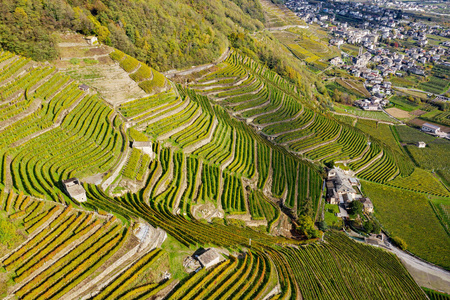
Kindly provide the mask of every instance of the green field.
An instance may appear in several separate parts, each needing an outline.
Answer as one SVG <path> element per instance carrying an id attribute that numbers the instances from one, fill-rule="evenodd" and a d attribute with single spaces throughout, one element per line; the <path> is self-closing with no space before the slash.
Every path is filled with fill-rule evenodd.
<path id="1" fill-rule="evenodd" d="M 375 215 L 385 229 L 389 232 L 392 237 L 397 236 L 401 238 L 407 243 L 409 251 L 422 258 L 448 269 L 450 268 L 450 240 L 445 230 L 438 220 L 425 195 L 372 183 L 364 181 L 362 183 L 363 192 L 373 201 L 375 209 Z"/>
<path id="2" fill-rule="evenodd" d="M 450 141 L 433 137 L 418 130 L 407 126 L 396 126 L 400 142 L 407 144 L 404 147 L 414 162 L 419 166 L 427 170 L 434 171 L 441 177 L 448 186 L 450 182 L 450 157 L 445 153 L 448 153 L 450 145 Z M 418 141 L 423 141 L 427 143 L 427 148 L 418 148 L 416 145 Z"/>

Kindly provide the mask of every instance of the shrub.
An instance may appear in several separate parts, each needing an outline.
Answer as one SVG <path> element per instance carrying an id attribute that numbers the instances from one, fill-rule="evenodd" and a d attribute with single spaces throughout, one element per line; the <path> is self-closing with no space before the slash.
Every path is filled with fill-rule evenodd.
<path id="1" fill-rule="evenodd" d="M 392 238 L 392 242 L 398 247 L 403 250 L 406 250 L 407 249 L 407 245 L 405 241 L 399 237 L 398 238 L 397 236 Z"/>

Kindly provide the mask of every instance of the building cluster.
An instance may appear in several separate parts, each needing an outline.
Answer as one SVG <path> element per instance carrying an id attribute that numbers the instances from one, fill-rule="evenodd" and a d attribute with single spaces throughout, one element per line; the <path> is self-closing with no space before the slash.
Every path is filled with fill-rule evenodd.
<path id="1" fill-rule="evenodd" d="M 302 19 L 309 23 L 317 23 L 324 26 L 323 22 L 328 21 L 334 22 L 338 17 L 355 19 L 363 23 L 371 24 L 378 26 L 384 26 L 395 27 L 397 19 L 401 18 L 401 13 L 399 10 L 382 7 L 377 5 L 373 5 L 359 2 L 343 2 L 333 1 L 323 2 L 299 0 L 288 0 L 285 5 L 296 13 Z"/>
<path id="2" fill-rule="evenodd" d="M 364 212 L 369 213 L 373 213 L 373 205 L 369 198 L 363 196 L 360 191 L 361 186 L 359 181 L 356 177 L 352 176 L 352 171 L 348 170 L 343 170 L 337 167 L 328 172 L 328 175 L 326 183 L 327 191 L 327 202 L 331 204 L 335 204 L 339 205 L 340 212 L 338 213 L 338 217 L 348 217 L 347 209 L 349 209 L 350 202 L 359 201 L 363 204 Z"/>
<path id="3" fill-rule="evenodd" d="M 396 1 L 380 0 L 375 1 L 380 5 L 384 5 L 389 8 L 396 9 L 404 11 L 429 12 L 434 12 L 438 10 L 443 7 L 439 5 L 447 2 L 443 0 L 425 1 Z"/>

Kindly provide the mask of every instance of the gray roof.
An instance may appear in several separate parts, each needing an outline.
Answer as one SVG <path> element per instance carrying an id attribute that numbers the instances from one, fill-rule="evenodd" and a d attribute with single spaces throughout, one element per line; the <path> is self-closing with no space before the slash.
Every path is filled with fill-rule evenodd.
<path id="1" fill-rule="evenodd" d="M 437 130 L 441 128 L 438 126 L 427 123 L 423 123 L 425 124 L 421 125 L 429 128 L 435 129 Z"/>
<path id="2" fill-rule="evenodd" d="M 203 266 L 205 266 L 212 262 L 218 258 L 220 258 L 219 254 L 212 248 L 211 248 L 207 250 L 202 254 L 198 256 L 198 259 Z"/>
<path id="3" fill-rule="evenodd" d="M 133 141 L 132 143 L 132 147 L 136 148 L 145 147 L 150 147 L 152 146 L 152 142 L 148 141 Z"/>

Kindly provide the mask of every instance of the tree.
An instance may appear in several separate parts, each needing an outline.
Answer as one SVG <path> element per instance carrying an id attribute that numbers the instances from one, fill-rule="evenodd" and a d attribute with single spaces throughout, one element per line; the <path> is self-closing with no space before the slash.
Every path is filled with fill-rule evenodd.
<path id="1" fill-rule="evenodd" d="M 363 206 L 363 204 L 359 201 L 355 200 L 357 201 L 352 201 L 349 206 L 351 214 L 356 215 L 362 214 Z"/>
<path id="2" fill-rule="evenodd" d="M 406 242 L 402 239 L 399 237 L 393 237 L 392 240 L 393 243 L 398 247 L 403 250 L 406 250 L 407 246 Z"/>
<path id="3" fill-rule="evenodd" d="M 315 229 L 313 220 L 312 220 L 310 216 L 304 215 L 303 215 L 298 218 L 297 223 L 297 230 L 300 234 L 304 235 L 308 238 L 315 238 L 319 236 L 319 231 Z"/>
<path id="4" fill-rule="evenodd" d="M 381 228 L 380 226 L 377 222 L 373 222 L 373 227 L 372 232 L 376 234 L 379 234 L 381 232 Z"/>
<path id="5" fill-rule="evenodd" d="M 324 219 L 323 221 L 319 222 L 318 225 L 319 229 L 322 231 L 326 231 L 328 227 L 326 222 L 325 221 Z"/>
<path id="6" fill-rule="evenodd" d="M 369 220 L 370 221 L 365 222 L 363 226 L 365 231 L 368 233 L 371 233 L 373 230 L 373 222 Z"/>

